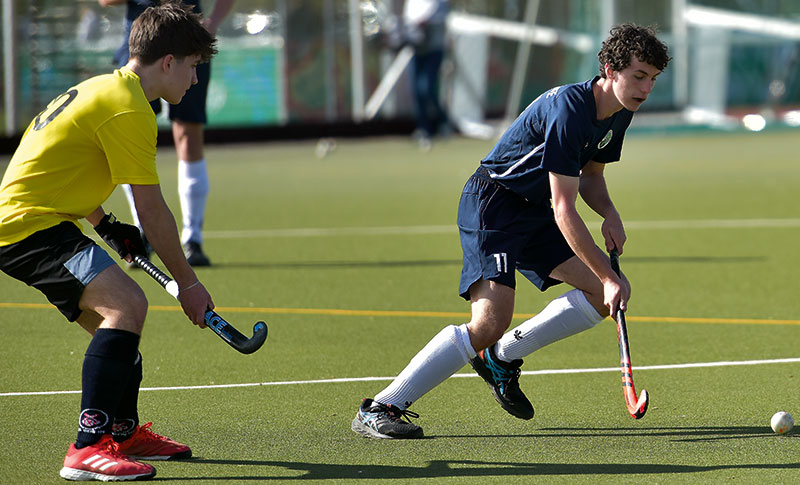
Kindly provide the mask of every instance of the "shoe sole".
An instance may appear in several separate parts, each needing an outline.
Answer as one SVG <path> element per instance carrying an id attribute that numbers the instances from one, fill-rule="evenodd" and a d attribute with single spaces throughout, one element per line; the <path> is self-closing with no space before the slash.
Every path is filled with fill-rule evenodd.
<path id="1" fill-rule="evenodd" d="M 156 473 L 155 470 L 149 473 L 134 475 L 123 475 L 119 476 L 111 475 L 107 475 L 99 473 L 67 467 L 63 467 L 60 472 L 61 477 L 67 480 L 76 481 L 125 481 L 148 480 L 154 477 Z"/>
<path id="2" fill-rule="evenodd" d="M 507 402 L 497 390 L 494 386 L 490 385 L 489 386 L 495 399 L 502 408 L 511 415 L 517 418 L 525 420 L 531 420 L 534 416 L 534 411 L 535 410 L 531 409 L 530 413 L 525 412 L 520 410 L 512 404 Z"/>
<path id="3" fill-rule="evenodd" d="M 422 438 L 424 435 L 421 428 L 418 434 L 403 436 L 392 436 L 383 434 L 364 424 L 356 416 L 351 425 L 351 429 L 355 432 L 365 437 L 375 439 L 413 439 Z"/>
<path id="4" fill-rule="evenodd" d="M 393 439 L 392 437 L 378 432 L 370 427 L 365 425 L 356 417 L 352 422 L 351 429 L 355 432 L 363 436 L 368 438 L 379 439 Z"/>
<path id="5" fill-rule="evenodd" d="M 516 406 L 504 399 L 496 386 L 492 383 L 494 379 L 491 375 L 491 373 L 483 362 L 479 357 L 470 360 L 470 365 L 489 387 L 494 398 L 503 409 L 511 415 L 517 418 L 525 420 L 531 420 L 534 416 L 534 411 L 532 407 L 530 413 L 519 410 Z"/>

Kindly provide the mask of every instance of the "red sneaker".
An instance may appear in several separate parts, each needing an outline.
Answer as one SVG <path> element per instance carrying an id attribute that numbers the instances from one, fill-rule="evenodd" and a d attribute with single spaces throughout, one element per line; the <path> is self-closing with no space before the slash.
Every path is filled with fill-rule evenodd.
<path id="1" fill-rule="evenodd" d="M 85 481 L 89 480 L 106 481 L 142 480 L 151 479 L 156 473 L 155 467 L 136 461 L 119 452 L 118 445 L 109 434 L 102 437 L 100 441 L 92 445 L 77 449 L 71 444 L 64 460 L 64 465 L 60 472 L 61 477 L 68 480 Z"/>
<path id="2" fill-rule="evenodd" d="M 152 432 L 150 429 L 152 422 L 148 422 L 147 424 L 136 427 L 131 437 L 120 443 L 118 443 L 120 452 L 137 459 L 158 460 L 187 459 L 192 456 L 191 450 L 188 446 Z"/>

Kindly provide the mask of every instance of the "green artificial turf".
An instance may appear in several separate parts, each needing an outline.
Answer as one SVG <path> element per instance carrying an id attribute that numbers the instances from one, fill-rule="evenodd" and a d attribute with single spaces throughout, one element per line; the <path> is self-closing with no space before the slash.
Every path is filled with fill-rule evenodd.
<path id="1" fill-rule="evenodd" d="M 250 356 L 238 355 L 211 332 L 192 327 L 173 299 L 143 272 L 128 272 L 145 290 L 151 305 L 141 345 L 145 365 L 140 417 L 156 431 L 191 445 L 194 460 L 157 463 L 157 479 L 185 483 L 371 483 L 431 481 L 438 483 L 793 483 L 800 481 L 800 433 L 776 436 L 769 427 L 770 415 L 782 409 L 800 418 L 799 370 L 800 314 L 796 274 L 799 268 L 800 219 L 796 194 L 800 179 L 793 132 L 680 136 L 628 135 L 622 161 L 605 169 L 609 188 L 627 226 L 628 242 L 620 263 L 633 285 L 628 324 L 636 387 L 651 393 L 651 407 L 641 421 L 628 416 L 622 396 L 615 330 L 612 320 L 527 357 L 520 383 L 537 409 L 533 421 L 520 421 L 504 413 L 468 366 L 412 406 L 428 438 L 414 441 L 365 440 L 348 429 L 361 399 L 377 394 L 443 326 L 467 322 L 469 307 L 457 294 L 461 256 L 455 219 L 460 188 L 492 143 L 456 138 L 442 141 L 426 154 L 405 138 L 342 139 L 326 158 L 317 159 L 312 142 L 217 146 L 207 148 L 212 188 L 206 219 L 205 249 L 215 266 L 196 270 L 214 298 L 218 312 L 248 335 L 257 320 L 266 320 L 271 331 L 265 347 Z M 0 346 L 0 433 L 0 483 L 59 483 L 58 470 L 76 431 L 82 359 L 89 337 L 48 305 L 38 292 L 1 275 L 0 300 L 4 345 Z M 519 276 L 515 326 L 567 289 L 562 286 L 540 293 Z M 158 154 L 163 192 L 178 215 L 174 153 L 167 148 Z M 129 216 L 123 196 L 116 192 L 105 206 L 124 220 Z M 599 238 L 599 218 L 582 206 L 594 235 Z"/>

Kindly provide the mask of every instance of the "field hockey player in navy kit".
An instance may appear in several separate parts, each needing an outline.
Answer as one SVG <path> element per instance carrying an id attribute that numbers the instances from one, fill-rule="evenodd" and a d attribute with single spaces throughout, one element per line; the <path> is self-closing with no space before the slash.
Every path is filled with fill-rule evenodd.
<path id="1" fill-rule="evenodd" d="M 606 251 L 623 251 L 626 239 L 623 223 L 608 193 L 604 176 L 605 165 L 620 159 L 624 136 L 634 114 L 648 98 L 658 77 L 670 60 L 666 45 L 657 39 L 654 29 L 631 24 L 615 25 L 598 54 L 601 75 L 587 81 L 553 88 L 535 99 L 506 131 L 464 186 L 457 214 L 463 254 L 460 295 L 471 302 L 472 319 L 466 324 L 447 326 L 417 354 L 391 384 L 371 399 L 364 399 L 351 426 L 354 431 L 372 438 L 417 438 L 423 436 L 422 428 L 407 419 L 418 416 L 407 408 L 469 362 L 490 387 L 497 401 L 507 412 L 521 419 L 532 419 L 535 410 L 518 385 L 522 358 L 549 344 L 591 328 L 618 309 L 625 310 L 631 289 L 624 275 L 618 276 L 611 268 L 607 254 L 597 246 L 576 208 L 578 195 L 603 218 L 602 233 Z M 540 313 L 507 333 L 514 311 L 516 270 L 542 291 L 563 281 L 575 288 L 552 300 Z"/>

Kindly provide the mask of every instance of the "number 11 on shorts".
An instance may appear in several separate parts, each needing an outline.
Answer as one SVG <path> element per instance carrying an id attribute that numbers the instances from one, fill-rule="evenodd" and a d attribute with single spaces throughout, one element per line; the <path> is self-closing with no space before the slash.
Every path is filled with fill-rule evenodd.
<path id="1" fill-rule="evenodd" d="M 497 268 L 498 272 L 507 273 L 508 269 L 507 260 L 507 253 L 494 253 L 493 255 L 496 261 Z"/>

